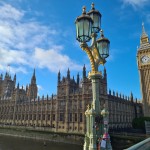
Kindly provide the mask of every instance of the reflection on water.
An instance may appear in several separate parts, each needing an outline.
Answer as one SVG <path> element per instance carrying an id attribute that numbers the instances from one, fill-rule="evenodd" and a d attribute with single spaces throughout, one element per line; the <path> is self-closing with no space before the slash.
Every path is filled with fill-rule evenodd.
<path id="1" fill-rule="evenodd" d="M 12 137 L 4 136 L 0 135 L 0 150 L 71 150 L 69 149 L 74 150 L 83 150 L 83 146 L 74 145 L 70 144 L 59 143 L 51 142 L 46 141 L 46 146 L 44 146 L 44 141 L 38 140 L 29 139 L 25 138 Z"/>

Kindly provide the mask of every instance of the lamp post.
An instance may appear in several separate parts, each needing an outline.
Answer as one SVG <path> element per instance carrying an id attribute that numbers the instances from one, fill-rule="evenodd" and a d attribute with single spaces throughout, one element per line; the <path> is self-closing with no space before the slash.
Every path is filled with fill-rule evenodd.
<path id="1" fill-rule="evenodd" d="M 100 135 L 95 134 L 100 132 L 96 132 L 95 123 L 96 118 L 101 115 L 100 104 L 100 100 L 99 95 L 100 97 L 99 88 L 99 81 L 102 75 L 101 74 L 98 70 L 99 65 L 104 65 L 106 62 L 105 58 L 106 59 L 109 55 L 109 49 L 110 41 L 106 38 L 105 38 L 102 30 L 101 29 L 101 13 L 97 10 L 95 10 L 94 5 L 94 3 L 92 3 L 92 7 L 90 11 L 86 14 L 86 7 L 83 7 L 82 15 L 78 17 L 77 18 L 75 22 L 76 26 L 76 39 L 80 42 L 80 46 L 82 50 L 84 50 L 87 54 L 89 58 L 91 67 L 91 71 L 89 74 L 89 78 L 91 79 L 92 83 L 92 90 L 93 98 L 91 108 L 88 107 L 87 111 L 85 112 L 86 118 L 86 133 L 85 137 L 84 150 L 97 150 L 97 140 L 100 136 Z M 91 46 L 88 46 L 87 42 L 89 42 L 92 38 Z M 96 39 L 99 33 L 100 31 L 100 38 Z M 99 129 L 100 131 L 100 126 Z"/>

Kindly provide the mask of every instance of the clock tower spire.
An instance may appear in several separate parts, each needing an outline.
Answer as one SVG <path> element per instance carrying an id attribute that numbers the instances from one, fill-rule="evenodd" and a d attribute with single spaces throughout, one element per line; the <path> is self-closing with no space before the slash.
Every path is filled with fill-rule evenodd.
<path id="1" fill-rule="evenodd" d="M 148 36 L 146 32 L 145 33 L 144 23 L 142 23 L 142 34 L 140 40 L 140 46 L 137 53 L 137 62 L 139 71 L 140 79 L 140 84 L 142 96 L 142 100 L 144 113 L 144 116 L 146 116 L 150 117 L 150 81 L 149 83 L 150 79 L 150 45 Z"/>
<path id="2" fill-rule="evenodd" d="M 142 23 L 142 33 L 140 41 L 140 45 L 144 44 L 149 43 L 149 39 L 147 33 L 145 32 L 144 23 Z"/>

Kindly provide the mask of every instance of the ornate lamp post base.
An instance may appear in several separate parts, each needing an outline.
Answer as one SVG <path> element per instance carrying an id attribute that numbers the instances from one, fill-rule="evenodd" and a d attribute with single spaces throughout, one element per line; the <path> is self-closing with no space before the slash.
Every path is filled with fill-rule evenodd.
<path id="1" fill-rule="evenodd" d="M 83 150 L 89 150 L 89 138 L 86 134 L 85 136 L 84 143 Z"/>

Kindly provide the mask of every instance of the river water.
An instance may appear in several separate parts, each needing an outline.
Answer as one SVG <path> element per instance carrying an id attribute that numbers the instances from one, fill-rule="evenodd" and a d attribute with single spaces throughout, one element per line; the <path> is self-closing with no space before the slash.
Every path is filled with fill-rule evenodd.
<path id="1" fill-rule="evenodd" d="M 45 142 L 41 140 L 36 140 L 24 138 L 15 137 L 11 136 L 6 136 L 0 135 L 0 150 L 83 150 L 83 146 L 76 145 L 70 144 L 59 143 L 46 141 L 47 142 Z"/>

